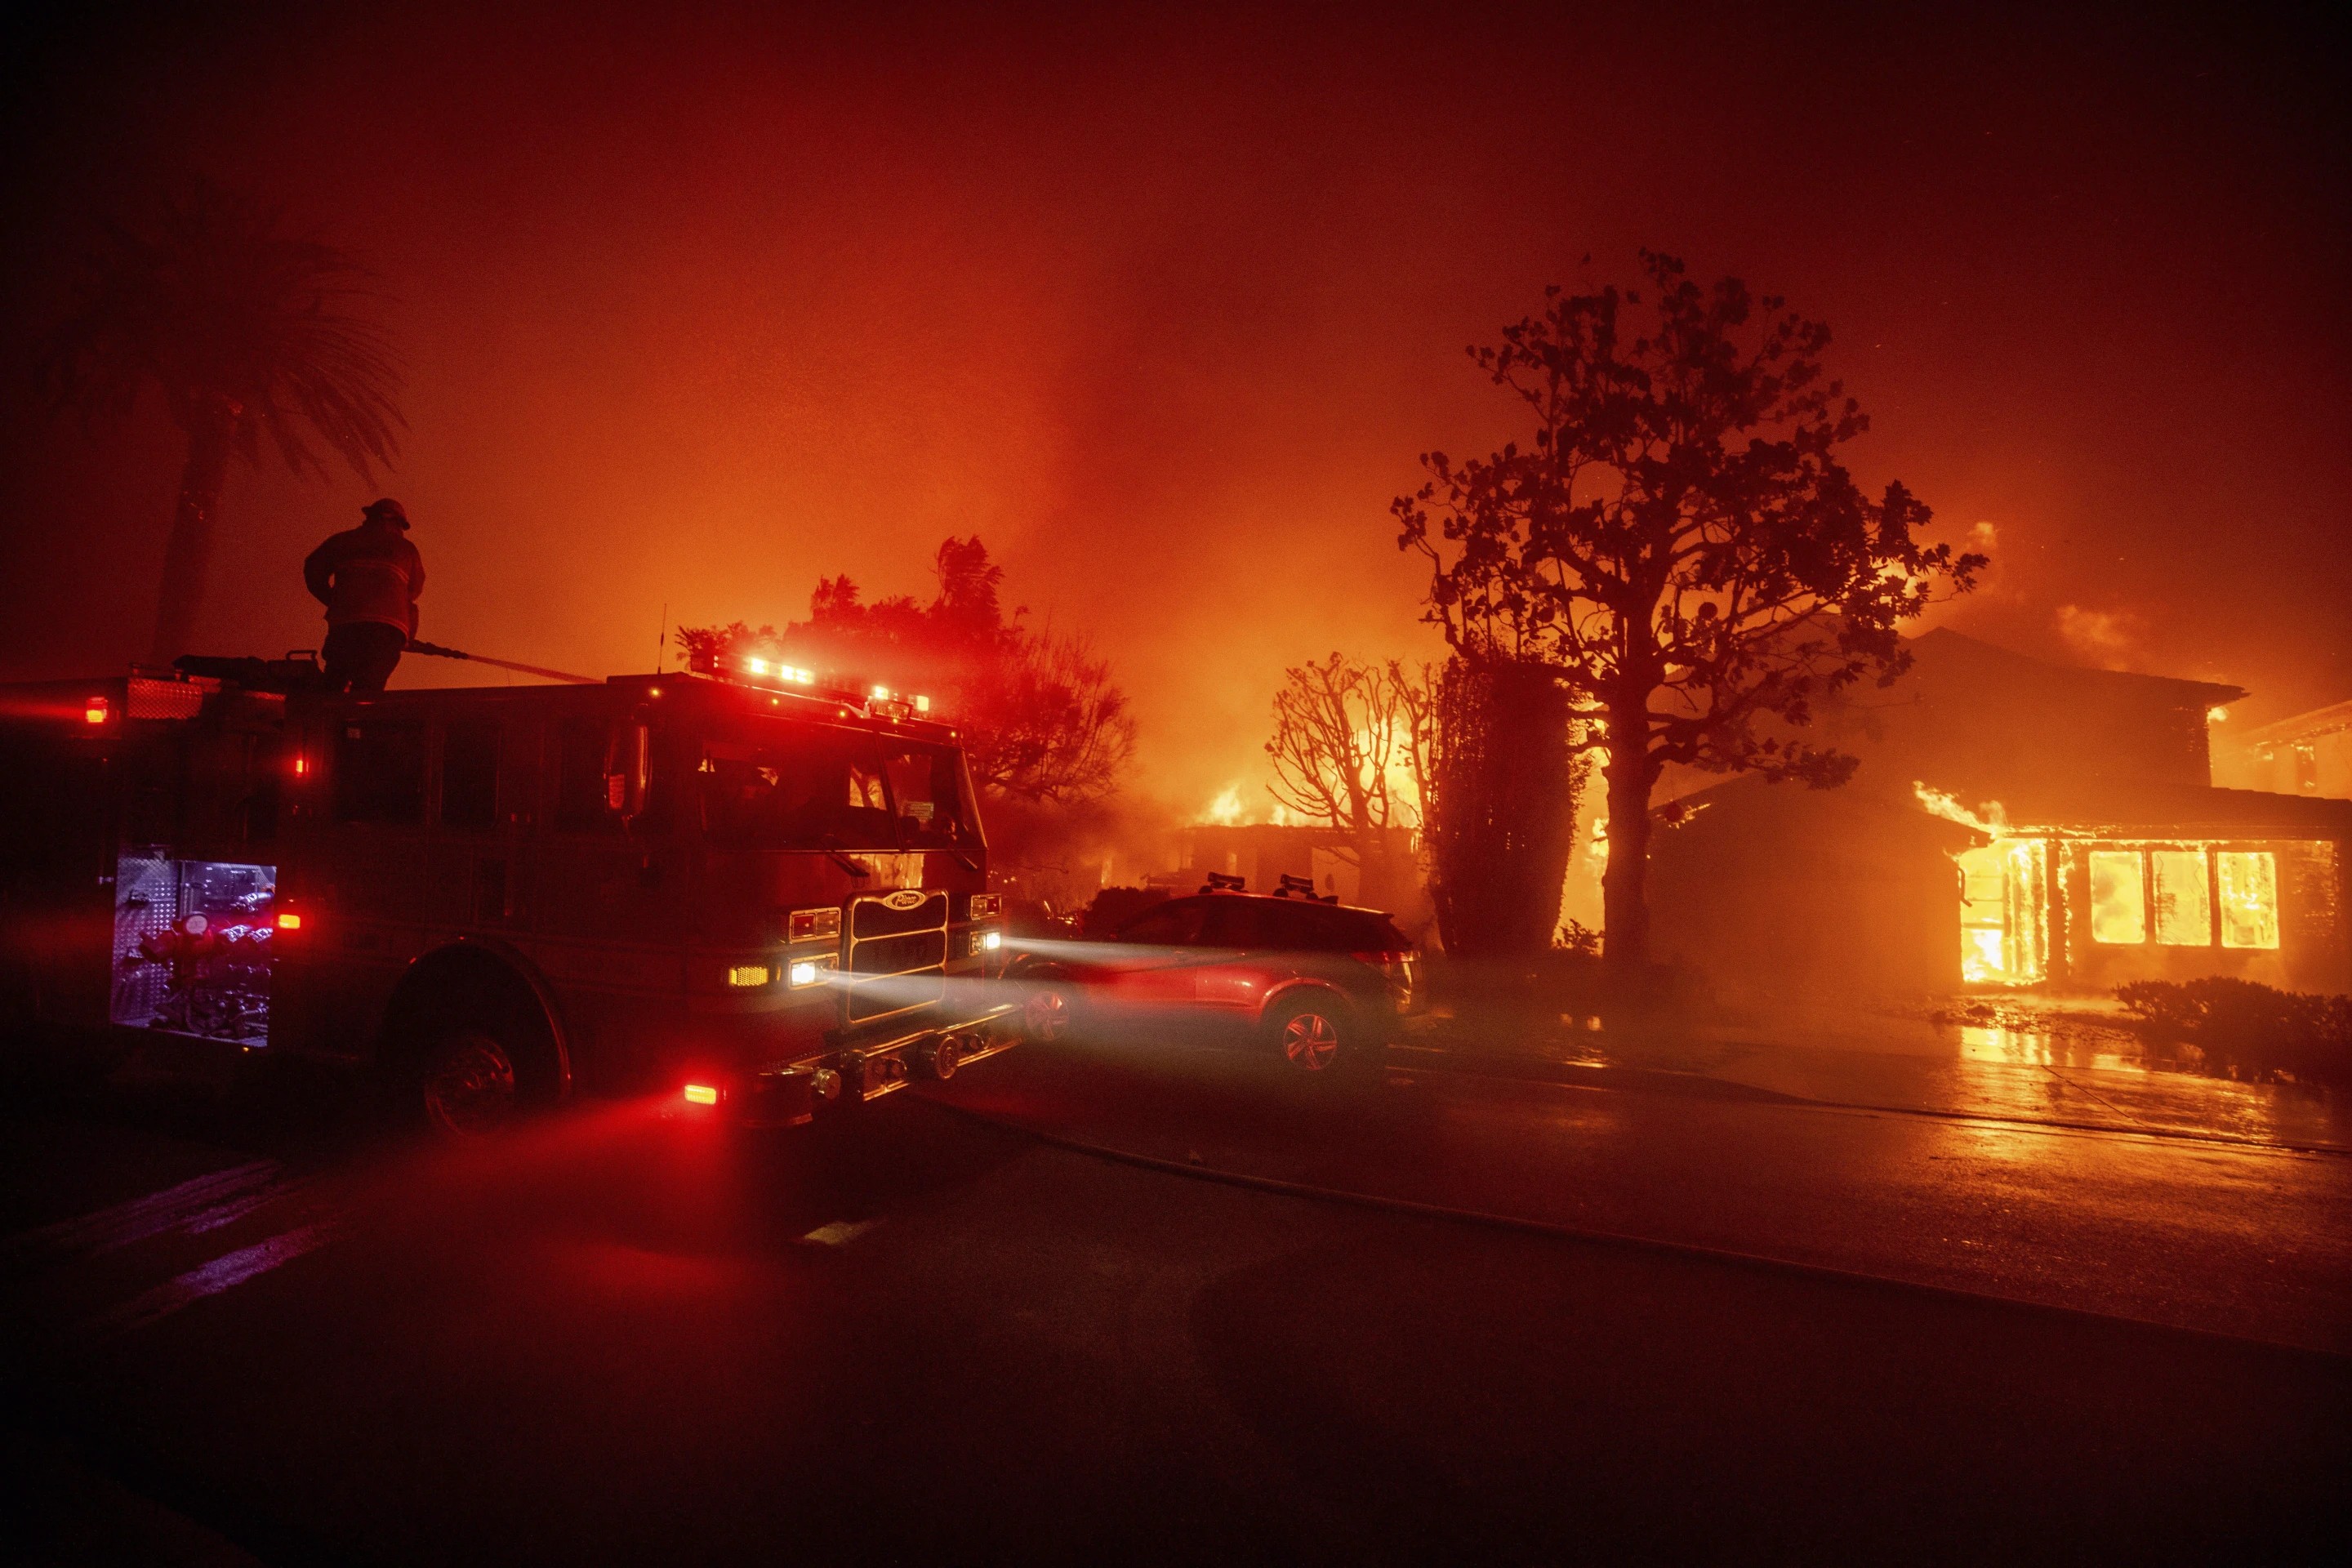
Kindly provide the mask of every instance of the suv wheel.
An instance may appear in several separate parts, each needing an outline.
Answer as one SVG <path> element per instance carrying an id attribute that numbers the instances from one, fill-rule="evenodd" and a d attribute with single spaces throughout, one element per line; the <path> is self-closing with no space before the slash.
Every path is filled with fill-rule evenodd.
<path id="1" fill-rule="evenodd" d="M 1269 1034 L 1286 1064 L 1301 1073 L 1326 1074 L 1353 1064 L 1360 1049 L 1355 1024 L 1338 1002 L 1310 995 L 1280 1005 L 1269 1023 Z"/>
<path id="2" fill-rule="evenodd" d="M 1076 1009 L 1075 991 L 1064 983 L 1048 981 L 1033 986 L 1023 1001 L 1022 1018 L 1024 1032 L 1030 1040 L 1040 1043 L 1055 1043 L 1067 1038 L 1075 1023 Z"/>
<path id="3" fill-rule="evenodd" d="M 427 1123 L 436 1134 L 455 1141 L 490 1137 L 512 1123 L 522 1105 L 513 1055 L 497 1037 L 478 1028 L 458 1028 L 441 1036 L 425 1052 L 420 1065 L 420 1099 Z"/>

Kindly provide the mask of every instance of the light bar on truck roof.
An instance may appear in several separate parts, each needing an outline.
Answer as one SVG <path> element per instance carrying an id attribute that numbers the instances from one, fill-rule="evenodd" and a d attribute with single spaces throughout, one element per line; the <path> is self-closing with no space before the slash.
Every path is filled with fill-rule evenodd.
<path id="1" fill-rule="evenodd" d="M 800 688 L 839 703 L 860 703 L 867 715 L 896 720 L 929 715 L 932 702 L 927 695 L 900 693 L 878 684 L 862 689 L 822 677 L 814 669 L 756 655 L 730 656 L 723 661 L 709 654 L 697 654 L 691 661 L 691 670 L 722 680 L 771 691 L 784 688 Z"/>
<path id="2" fill-rule="evenodd" d="M 814 686 L 816 678 L 813 670 L 756 657 L 747 657 L 740 662 L 744 672 L 754 677 L 769 677 L 795 685 Z"/>

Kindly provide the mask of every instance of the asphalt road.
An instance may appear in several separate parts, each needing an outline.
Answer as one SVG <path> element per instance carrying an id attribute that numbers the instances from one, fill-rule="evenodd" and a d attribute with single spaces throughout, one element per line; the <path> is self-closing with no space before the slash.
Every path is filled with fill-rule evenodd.
<path id="1" fill-rule="evenodd" d="M 669 1105 L 593 1106 L 487 1151 L 442 1152 L 349 1127 L 320 1134 L 304 1104 L 170 1118 L 117 1108 L 23 1107 L 0 1128 L 0 1305 L 11 1439 L 40 1462 L 15 1465 L 14 1536 L 70 1562 L 95 1494 L 37 1478 L 99 1474 L 267 1561 L 547 1563 L 761 1560 L 1612 1560 L 1625 1557 L 2190 1560 L 2342 1556 L 2341 1479 L 2352 1450 L 2342 1160 L 1677 1095 L 1559 1089 L 1424 1076 L 1323 1095 L 1213 1055 L 1016 1051 L 929 1098 L 898 1095 L 836 1132 L 744 1138 Z M 1230 1173 L 1644 1237 L 1601 1240 L 1236 1184 Z M 1045 1142 L 1006 1122 L 1186 1167 L 1174 1172 Z"/>

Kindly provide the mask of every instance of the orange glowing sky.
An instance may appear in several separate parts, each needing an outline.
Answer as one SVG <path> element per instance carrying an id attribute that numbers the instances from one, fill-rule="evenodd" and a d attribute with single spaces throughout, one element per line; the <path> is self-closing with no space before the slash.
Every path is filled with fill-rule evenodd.
<path id="1" fill-rule="evenodd" d="M 1460 355 L 1558 282 L 1630 277 L 1645 243 L 1786 293 L 1838 329 L 1833 358 L 1877 422 L 1852 458 L 1866 479 L 1909 481 L 1955 538 L 1989 524 L 2000 568 L 1952 624 L 2027 651 L 2241 682 L 2269 714 L 2352 695 L 2345 126 L 2329 51 L 2286 23 L 1903 22 L 1878 6 L 1789 23 L 1649 8 L 1537 24 L 1462 12 L 1053 11 L 706 9 L 660 21 L 592 7 L 533 13 L 391 6 L 341 23 L 294 7 L 235 22 L 57 19 L 27 35 L 10 121 L 14 346 L 55 279 L 61 218 L 178 158 L 273 195 L 379 269 L 409 372 L 409 440 L 395 479 L 432 572 L 423 635 L 460 647 L 594 672 L 647 666 L 660 624 L 798 616 L 817 574 L 846 571 L 874 592 L 920 591 L 939 538 L 977 530 L 1006 565 L 1011 600 L 1097 639 L 1139 701 L 1145 792 L 1190 810 L 1254 765 L 1281 666 L 1325 652 L 1426 653 L 1415 570 L 1396 552 L 1385 509 L 1427 447 L 1484 450 L 1508 416 Z M 179 459 L 160 413 L 97 437 L 41 425 L 12 389 L 1 480 L 6 675 L 105 668 L 142 651 Z M 206 639 L 228 652 L 315 645 L 296 563 L 376 491 L 347 475 L 321 487 L 266 470 L 234 478 Z"/>

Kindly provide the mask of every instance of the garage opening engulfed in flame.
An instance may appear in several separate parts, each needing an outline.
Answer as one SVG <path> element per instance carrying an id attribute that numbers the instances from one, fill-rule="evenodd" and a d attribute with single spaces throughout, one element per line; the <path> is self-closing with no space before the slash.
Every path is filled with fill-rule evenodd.
<path id="1" fill-rule="evenodd" d="M 1970 984 L 2032 984 L 2049 977 L 2049 845 L 2042 839 L 1997 838 L 1990 844 L 1962 851 L 1957 858 L 1961 885 L 1961 977 Z"/>
<path id="2" fill-rule="evenodd" d="M 1979 810 L 1970 809 L 1951 794 L 1915 780 L 1913 793 L 1929 813 L 1988 835 L 1991 842 L 1956 853 L 1960 899 L 1961 974 L 1965 984 L 2023 985 L 2041 983 L 2049 977 L 2051 848 L 2045 838 L 2013 837 L 2000 802 L 1989 802 Z"/>

